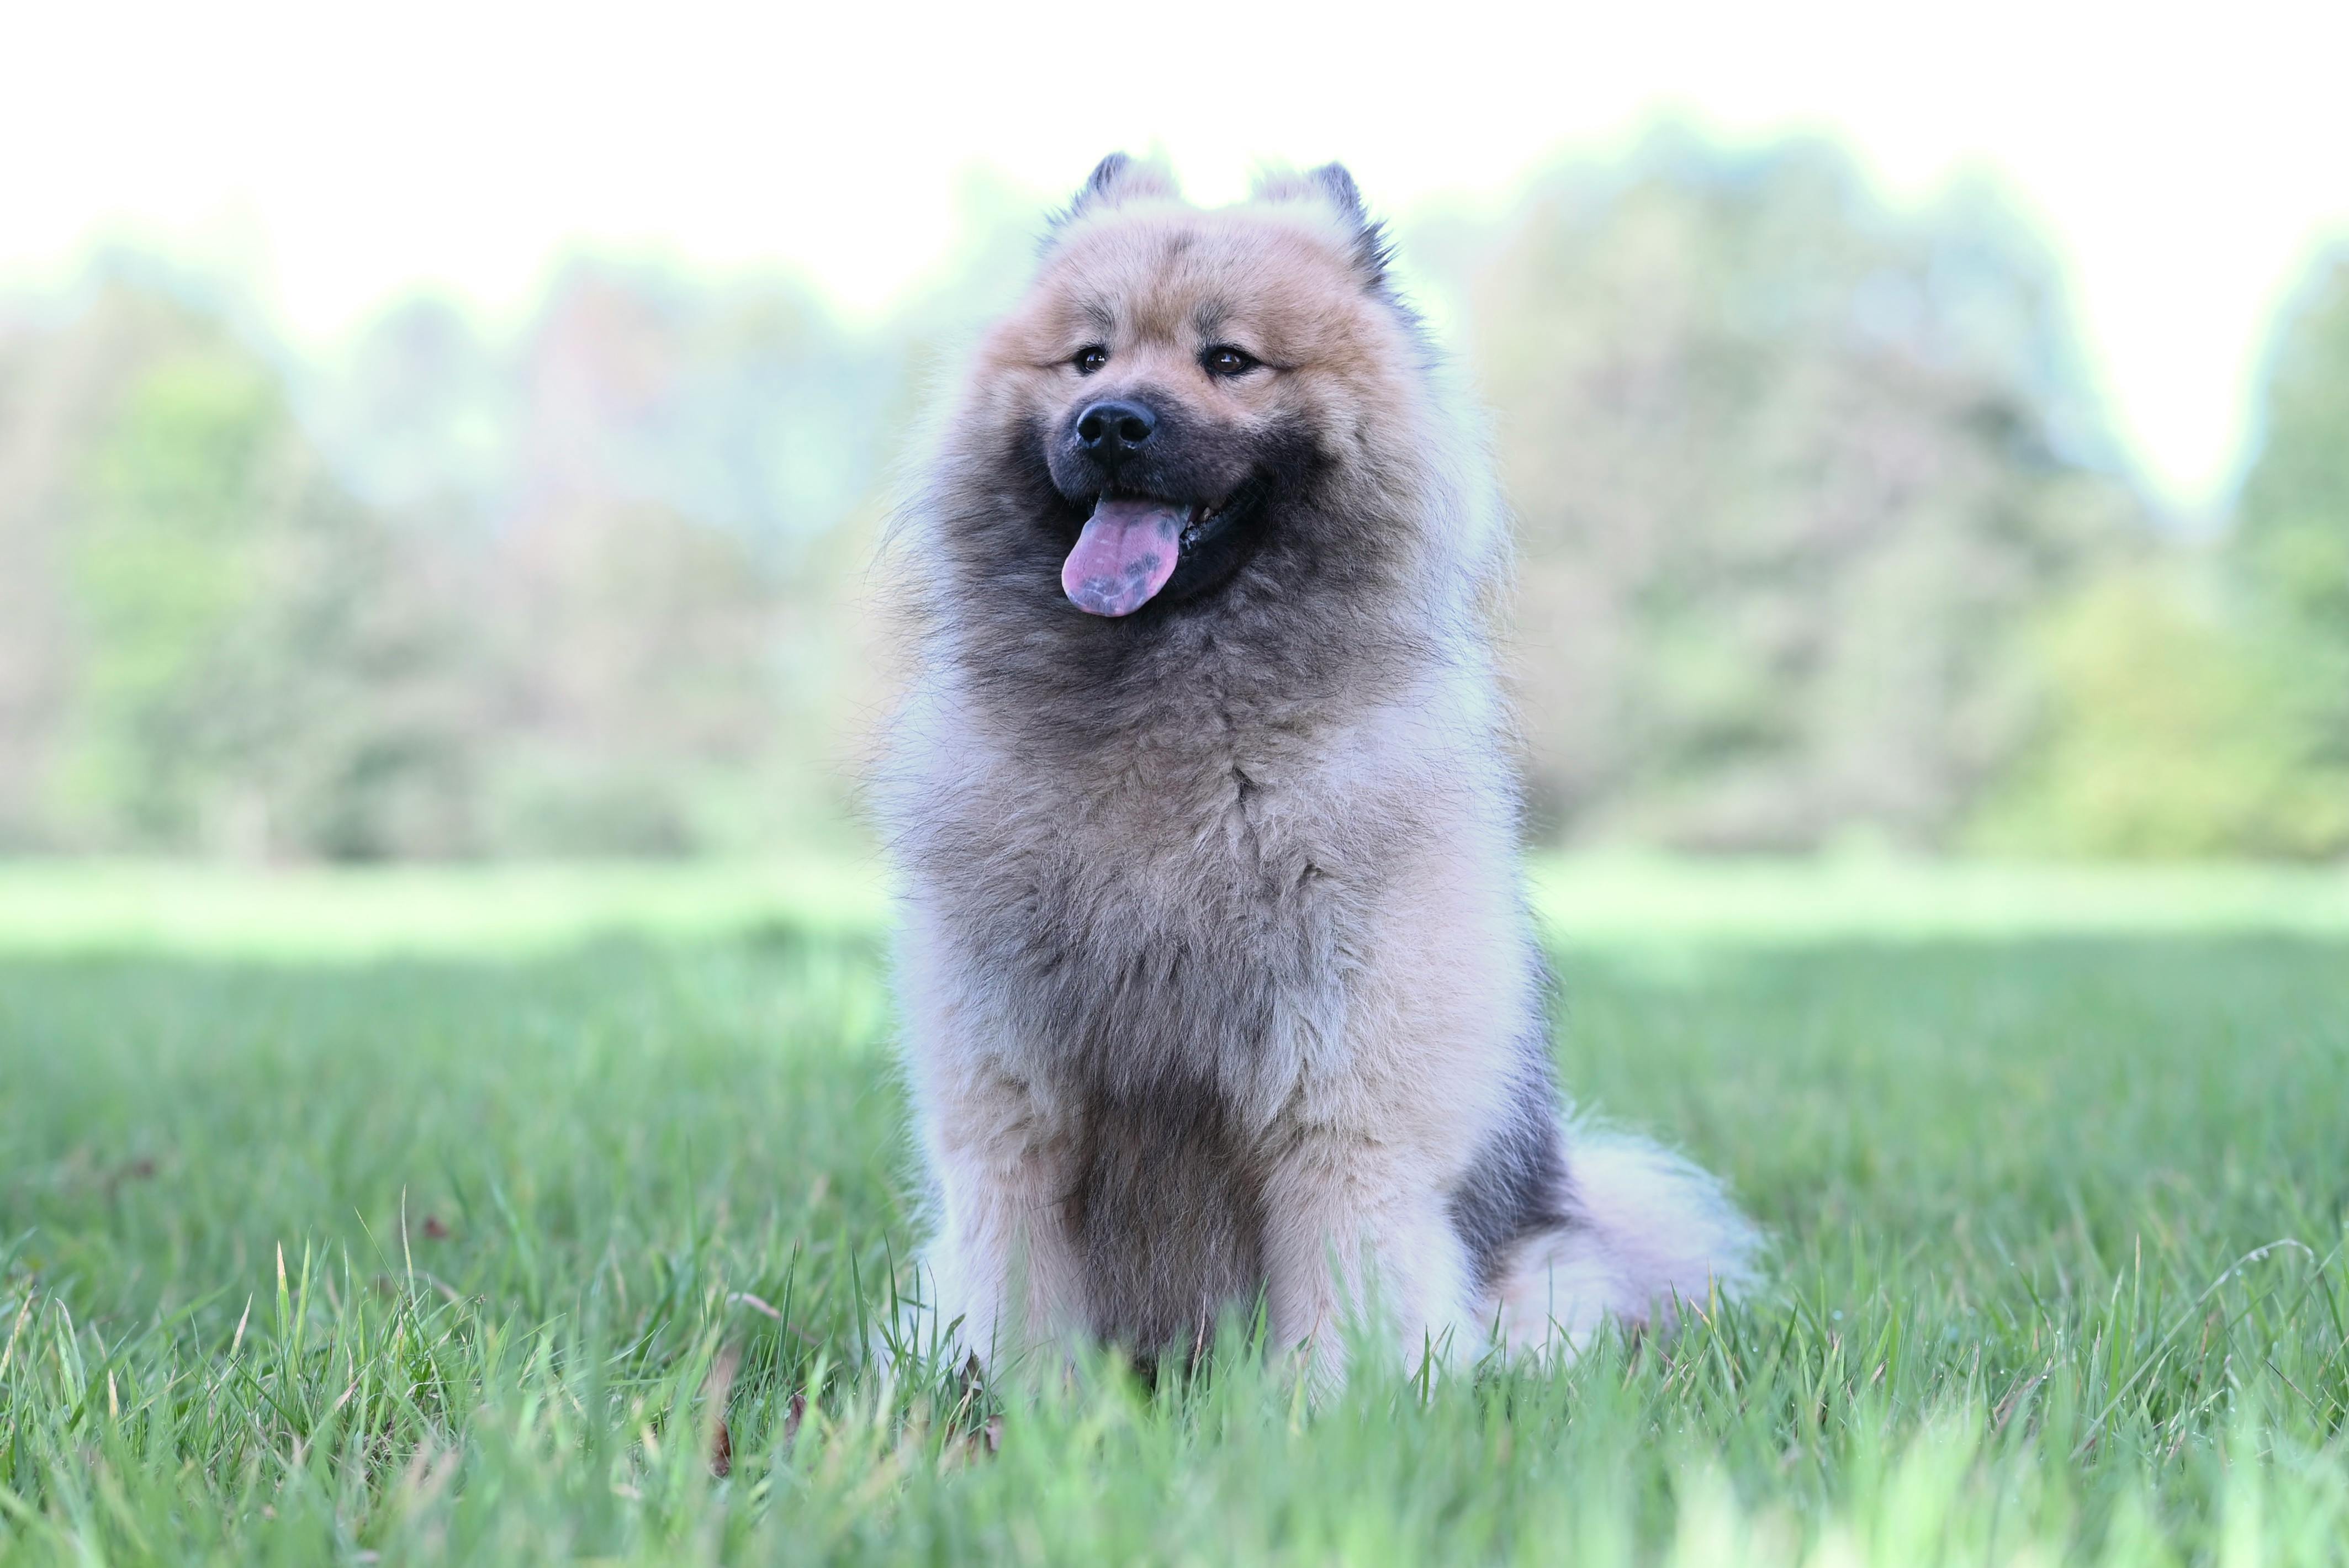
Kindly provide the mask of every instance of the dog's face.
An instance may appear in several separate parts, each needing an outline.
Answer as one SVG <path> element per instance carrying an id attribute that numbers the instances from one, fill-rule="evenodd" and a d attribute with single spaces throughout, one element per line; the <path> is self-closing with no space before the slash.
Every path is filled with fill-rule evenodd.
<path id="1" fill-rule="evenodd" d="M 975 397 L 964 413 L 988 428 L 984 443 L 1007 463 L 1044 537 L 1020 554 L 1031 565 L 1057 557 L 1059 587 L 1070 605 L 1096 616 L 1156 618 L 1208 604 L 1247 563 L 1299 571 L 1348 542 L 1331 536 L 1333 517 L 1361 522 L 1347 499 L 1393 493 L 1380 454 L 1412 449 L 1392 427 L 1410 418 L 1411 321 L 1386 293 L 1381 242 L 1342 169 L 1268 182 L 1248 204 L 1208 212 L 1181 203 L 1163 171 L 1116 157 L 1103 162 L 1056 233 L 1033 288 L 986 342 Z"/>

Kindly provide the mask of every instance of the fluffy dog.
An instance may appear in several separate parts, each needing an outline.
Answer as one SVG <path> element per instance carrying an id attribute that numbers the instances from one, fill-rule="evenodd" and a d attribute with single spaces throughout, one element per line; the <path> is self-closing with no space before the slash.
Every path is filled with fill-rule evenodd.
<path id="1" fill-rule="evenodd" d="M 1243 205 L 1206 211 L 1184 203 L 1163 168 L 1109 157 L 1052 229 L 1033 287 L 982 342 L 901 540 L 917 592 L 916 671 L 875 791 L 902 896 L 898 975 L 911 1088 L 936 1206 L 919 1300 L 931 1329 L 989 1363 L 1035 1339 L 1092 1334 L 1146 1356 L 1201 1346 L 1221 1313 L 1261 1305 L 1272 1335 L 1339 1373 L 1340 1325 L 1374 1314 L 1406 1357 L 1580 1342 L 1608 1315 L 1638 1326 L 1744 1275 L 1752 1235 L 1707 1177 L 1645 1143 L 1579 1131 L 1562 1117 L 1547 1043 L 1543 969 L 1516 876 L 1518 799 L 1490 628 L 1509 552 L 1487 460 L 1418 321 L 1390 284 L 1387 246 L 1343 168 L 1268 178 Z"/>

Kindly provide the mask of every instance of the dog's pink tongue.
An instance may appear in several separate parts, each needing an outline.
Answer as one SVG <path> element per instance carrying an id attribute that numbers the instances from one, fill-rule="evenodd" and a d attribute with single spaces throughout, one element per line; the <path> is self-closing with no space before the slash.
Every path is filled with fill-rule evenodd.
<path id="1" fill-rule="evenodd" d="M 1133 613 L 1157 593 L 1172 575 L 1178 559 L 1177 537 L 1185 515 L 1182 510 L 1159 501 L 1103 499 L 1100 500 L 1064 563 L 1061 580 L 1067 596 L 1082 610 L 1103 616 L 1123 616 Z"/>

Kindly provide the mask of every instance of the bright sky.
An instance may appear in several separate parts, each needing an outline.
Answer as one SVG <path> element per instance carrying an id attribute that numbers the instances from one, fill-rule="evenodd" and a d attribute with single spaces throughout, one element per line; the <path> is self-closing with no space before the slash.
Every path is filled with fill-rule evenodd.
<path id="1" fill-rule="evenodd" d="M 1164 148 L 1197 196 L 1237 195 L 1255 161 L 1345 159 L 1376 204 L 1392 212 L 1448 196 L 1494 201 L 1546 156 L 1617 147 L 1665 110 L 1740 140 L 1797 129 L 1839 133 L 1894 193 L 1920 200 L 1956 173 L 1990 172 L 2050 232 L 2125 439 L 2183 510 L 2220 494 L 2240 459 L 2245 404 L 2273 310 L 2322 239 L 2349 234 L 2349 2 L 2244 0 L 2216 5 L 1824 3 L 1383 7 L 1264 0 L 772 5 L 423 3 L 372 6 L 176 3 L 17 5 L 0 18 L 0 279 L 56 277 L 98 239 L 132 237 L 251 273 L 297 335 L 329 340 L 396 295 L 425 284 L 503 314 L 523 307 L 559 253 L 585 243 L 723 267 L 780 263 L 803 271 L 851 309 L 871 309 L 937 264 L 955 236 L 955 191 L 974 167 L 1057 196 L 1111 148 Z"/>

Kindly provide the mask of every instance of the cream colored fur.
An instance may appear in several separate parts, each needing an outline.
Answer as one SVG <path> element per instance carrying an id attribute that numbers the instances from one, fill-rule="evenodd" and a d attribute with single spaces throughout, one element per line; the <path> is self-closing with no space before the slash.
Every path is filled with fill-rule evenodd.
<path id="1" fill-rule="evenodd" d="M 1487 462 L 1454 389 L 1376 270 L 1376 240 L 1342 181 L 1293 176 L 1241 208 L 1206 213 L 1181 204 L 1162 172 L 1112 161 L 1056 240 L 1030 297 L 983 344 L 899 547 L 914 580 L 917 668 L 874 790 L 899 881 L 898 978 L 908 1078 L 936 1225 L 917 1278 L 919 1330 L 988 1361 L 1092 1333 L 1205 1340 L 1214 1315 L 1261 1298 L 1276 1341 L 1309 1347 L 1326 1379 L 1342 1374 L 1342 1327 L 1376 1299 L 1380 1326 L 1403 1359 L 1475 1353 L 1496 1328 L 1516 1348 L 1579 1345 L 1608 1315 L 1637 1323 L 1742 1278 L 1751 1236 L 1705 1177 L 1641 1143 L 1558 1136 L 1537 952 L 1516 874 L 1517 797 L 1489 628 L 1507 546 Z M 1196 465 L 1291 462 L 1298 475 L 1258 552 L 1212 601 L 1129 623 L 1098 623 L 1061 603 L 1036 513 L 1060 504 L 1020 454 L 1105 387 L 1154 398 L 1200 443 Z M 1537 1231 L 1479 1253 L 1462 1211 L 1485 1184 L 1550 1216 Z M 1279 368 L 1244 387 L 1201 377 L 1195 322 L 1207 321 Z M 1109 367 L 1089 383 L 1065 366 L 1090 334 L 1110 346 Z M 1524 1172 L 1561 1146 L 1565 1168 L 1532 1194 Z"/>

